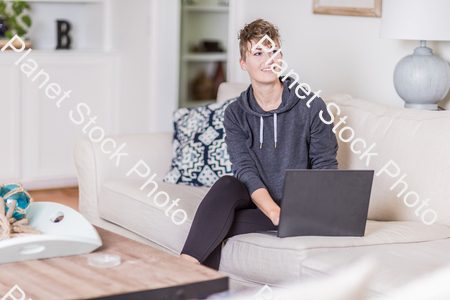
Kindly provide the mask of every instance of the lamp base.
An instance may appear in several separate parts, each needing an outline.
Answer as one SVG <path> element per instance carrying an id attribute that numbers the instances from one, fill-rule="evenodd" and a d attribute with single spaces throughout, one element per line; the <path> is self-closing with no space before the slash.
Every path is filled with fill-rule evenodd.
<path id="1" fill-rule="evenodd" d="M 405 102 L 405 107 L 423 110 L 438 110 L 438 102 L 445 98 L 450 89 L 450 67 L 448 63 L 438 56 L 433 55 L 432 50 L 425 45 L 425 41 L 421 41 L 421 46 L 415 49 L 413 55 L 409 55 L 403 58 L 396 66 L 394 72 L 394 85 L 398 94 Z"/>
<path id="2" fill-rule="evenodd" d="M 426 104 L 412 103 L 408 103 L 406 101 L 404 107 L 407 108 L 411 108 L 421 110 L 423 110 L 438 111 L 438 104 Z"/>

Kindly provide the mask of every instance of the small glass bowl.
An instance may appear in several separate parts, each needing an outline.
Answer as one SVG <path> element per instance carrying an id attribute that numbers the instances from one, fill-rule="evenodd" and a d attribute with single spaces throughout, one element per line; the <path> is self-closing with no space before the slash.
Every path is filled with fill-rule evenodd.
<path id="1" fill-rule="evenodd" d="M 88 264 L 95 267 L 102 268 L 109 268 L 117 266 L 121 264 L 121 260 L 120 256 L 111 254 L 95 254 L 88 257 Z"/>

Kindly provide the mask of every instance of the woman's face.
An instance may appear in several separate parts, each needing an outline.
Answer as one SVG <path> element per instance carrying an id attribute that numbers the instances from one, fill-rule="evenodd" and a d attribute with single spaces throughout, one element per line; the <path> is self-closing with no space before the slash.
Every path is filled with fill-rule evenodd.
<path id="1" fill-rule="evenodd" d="M 263 83 L 271 83 L 278 80 L 278 75 L 271 70 L 271 65 L 282 65 L 281 60 L 280 62 L 277 60 L 282 59 L 282 52 L 279 52 L 276 56 L 272 56 L 279 50 L 279 44 L 275 42 L 276 46 L 271 52 L 267 52 L 260 46 L 252 51 L 252 49 L 256 43 L 253 40 L 249 48 L 251 52 L 247 52 L 246 56 L 246 62 L 241 57 L 239 61 L 242 70 L 247 71 L 251 79 L 258 82 Z M 278 66 L 274 66 L 274 71 L 280 72 L 281 70 Z M 265 64 L 271 57 L 273 59 L 267 64 Z M 270 50 L 270 47 L 265 46 Z"/>

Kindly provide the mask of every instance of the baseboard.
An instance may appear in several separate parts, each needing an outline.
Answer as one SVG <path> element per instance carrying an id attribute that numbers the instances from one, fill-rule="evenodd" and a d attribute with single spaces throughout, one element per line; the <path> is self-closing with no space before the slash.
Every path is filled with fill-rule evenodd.
<path id="1" fill-rule="evenodd" d="M 74 178 L 47 179 L 43 180 L 32 180 L 26 181 L 28 180 L 19 181 L 26 190 L 33 190 L 52 189 L 56 188 L 73 187 L 78 186 L 78 181 L 76 177 L 72 177 Z"/>

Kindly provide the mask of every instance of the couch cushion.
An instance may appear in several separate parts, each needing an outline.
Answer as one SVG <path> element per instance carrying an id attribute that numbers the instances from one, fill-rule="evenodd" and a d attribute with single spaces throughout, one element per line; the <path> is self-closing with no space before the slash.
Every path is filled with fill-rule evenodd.
<path id="1" fill-rule="evenodd" d="M 359 159 L 365 149 L 359 141 L 355 146 L 355 150 L 362 150 L 361 154 L 356 154 L 351 149 L 351 142 L 345 143 L 338 137 L 339 148 L 337 156 L 339 164 L 339 169 L 366 169 L 375 170 L 372 192 L 368 216 L 369 219 L 389 221 L 421 221 L 422 214 L 427 208 L 436 211 L 438 222 L 450 225 L 450 158 L 450 111 L 422 111 L 414 109 L 397 108 L 359 99 L 353 99 L 348 95 L 335 95 L 324 99 L 338 104 L 341 111 L 339 118 L 347 117 L 345 125 L 340 125 L 337 131 L 337 136 L 343 126 L 349 126 L 355 131 L 355 138 L 360 138 L 365 141 L 368 149 L 372 144 L 376 144 L 371 152 L 376 152 L 379 156 L 371 156 L 369 166 L 366 165 L 366 157 Z M 400 168 L 400 174 L 394 178 L 384 173 L 376 175 L 391 159 Z M 413 207 L 406 206 L 403 197 L 411 190 L 419 195 L 420 203 Z M 398 197 L 397 196 L 405 186 L 401 182 L 392 190 L 390 189 L 399 178 L 405 174 L 404 180 L 408 186 L 405 192 Z M 422 208 L 418 216 L 414 214 L 425 199 L 430 199 L 428 206 Z M 433 221 L 433 213 L 429 211 L 424 217 L 427 222 Z M 414 205 L 415 197 L 410 195 L 407 201 Z M 349 138 L 349 131 L 343 134 L 344 139 Z M 335 125 L 339 121 L 335 114 Z M 334 115 L 337 109 L 332 108 Z M 393 165 L 389 170 L 394 171 Z"/>
<path id="2" fill-rule="evenodd" d="M 119 180 L 105 183 L 101 189 L 99 197 L 99 213 L 100 217 L 130 230 L 168 249 L 177 254 L 181 252 L 183 246 L 188 234 L 194 216 L 198 206 L 210 188 L 204 187 L 196 187 L 179 184 L 171 184 L 160 181 L 156 181 L 158 185 L 158 189 L 149 198 L 147 195 L 153 187 L 148 186 L 141 191 L 140 188 L 144 182 L 137 180 Z M 171 200 L 180 199 L 178 206 L 174 208 L 169 212 L 169 216 L 166 216 L 165 212 L 172 202 L 164 207 L 158 207 L 153 200 L 153 196 L 160 191 L 164 191 L 169 195 Z M 171 219 L 171 213 L 176 209 L 183 209 L 187 214 L 187 219 L 182 225 L 176 225 Z M 174 219 L 178 222 L 183 218 L 177 214 Z"/>
<path id="3" fill-rule="evenodd" d="M 367 253 L 371 252 L 368 246 L 398 244 L 413 243 L 438 240 L 450 237 L 450 227 L 438 224 L 427 226 L 418 222 L 387 222 L 367 221 L 365 237 L 324 237 L 310 236 L 283 238 L 277 238 L 274 234 L 260 233 L 254 233 L 236 236 L 228 239 L 223 249 L 220 270 L 228 274 L 236 274 L 243 278 L 250 279 L 255 282 L 273 284 L 283 281 L 299 279 L 303 276 L 302 262 L 312 256 L 324 253 L 330 253 L 336 250 L 354 248 L 367 249 Z"/>
<path id="4" fill-rule="evenodd" d="M 418 243 L 395 244 L 379 246 L 356 247 L 345 249 L 340 249 L 326 253 L 317 255 L 313 255 L 303 261 L 301 267 L 304 275 L 327 274 L 336 268 L 339 268 L 363 257 L 370 256 L 378 262 L 378 268 L 369 287 L 371 291 L 377 294 L 387 294 L 394 290 L 400 286 L 418 278 L 426 273 L 434 271 L 442 266 L 450 263 L 450 239 Z"/>
<path id="5" fill-rule="evenodd" d="M 251 288 L 234 294 L 227 300 L 241 300 L 245 299 L 262 300 L 277 300 L 319 300 L 357 300 L 366 299 L 366 287 L 369 283 L 376 269 L 376 261 L 369 259 L 364 259 L 352 264 L 347 265 L 329 276 L 320 276 L 299 282 L 297 281 L 287 283 L 283 282 L 283 287 L 278 287 L 273 285 L 256 288 Z"/>

